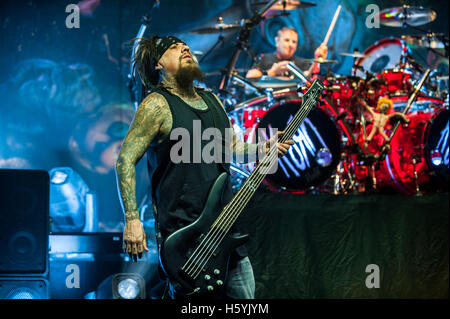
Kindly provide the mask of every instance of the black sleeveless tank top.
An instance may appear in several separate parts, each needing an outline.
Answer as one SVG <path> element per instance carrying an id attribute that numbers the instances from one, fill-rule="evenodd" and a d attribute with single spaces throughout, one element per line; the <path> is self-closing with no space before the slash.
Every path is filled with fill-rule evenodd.
<path id="1" fill-rule="evenodd" d="M 162 240 L 178 229 L 194 222 L 199 216 L 203 209 L 209 190 L 217 177 L 223 172 L 229 173 L 229 160 L 225 161 L 225 148 L 230 146 L 225 145 L 225 129 L 230 127 L 229 120 L 223 108 L 212 94 L 205 90 L 197 89 L 198 93 L 208 106 L 207 110 L 194 109 L 177 96 L 162 88 L 158 88 L 154 91 L 165 97 L 169 105 L 173 121 L 172 129 L 164 141 L 159 144 L 150 146 L 147 152 L 150 167 L 154 170 L 152 177 L 152 197 L 157 210 L 158 225 Z M 214 127 L 220 130 L 221 139 L 218 147 L 222 147 L 222 158 L 220 162 L 207 163 L 198 153 L 198 145 L 201 145 L 201 151 L 213 138 L 202 140 L 194 129 L 194 120 L 198 120 L 196 125 L 201 124 L 201 132 L 208 128 Z M 175 144 L 181 143 L 181 137 L 176 134 L 170 135 L 178 128 L 182 128 L 189 133 L 189 163 L 174 163 L 171 159 L 170 153 Z M 228 177 L 228 182 L 222 196 L 223 204 L 229 203 L 233 196 L 231 185 Z M 247 252 L 244 246 L 237 250 L 238 256 L 245 256 Z M 239 232 L 238 226 L 234 225 L 231 231 L 233 233 Z M 199 143 L 194 151 L 193 143 Z"/>

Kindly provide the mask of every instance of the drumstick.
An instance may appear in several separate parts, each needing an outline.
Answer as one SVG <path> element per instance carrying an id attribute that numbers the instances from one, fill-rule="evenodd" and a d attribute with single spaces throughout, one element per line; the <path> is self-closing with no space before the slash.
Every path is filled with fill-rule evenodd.
<path id="1" fill-rule="evenodd" d="M 341 5 L 339 5 L 335 13 L 332 21 L 329 28 L 324 40 L 322 44 L 327 45 L 328 41 L 332 31 L 333 31 L 334 27 L 341 9 Z"/>

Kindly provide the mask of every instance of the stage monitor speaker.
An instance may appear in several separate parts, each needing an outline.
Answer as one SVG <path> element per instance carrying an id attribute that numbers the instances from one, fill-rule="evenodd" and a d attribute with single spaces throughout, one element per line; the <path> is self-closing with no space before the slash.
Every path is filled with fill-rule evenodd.
<path id="1" fill-rule="evenodd" d="M 0 299 L 49 299 L 49 285 L 47 279 L 43 277 L 0 277 Z"/>
<path id="2" fill-rule="evenodd" d="M 47 171 L 37 170 L 22 170 L 0 169 L 0 276 L 9 275 L 46 275 L 48 271 L 48 254 L 49 216 L 49 175 Z"/>

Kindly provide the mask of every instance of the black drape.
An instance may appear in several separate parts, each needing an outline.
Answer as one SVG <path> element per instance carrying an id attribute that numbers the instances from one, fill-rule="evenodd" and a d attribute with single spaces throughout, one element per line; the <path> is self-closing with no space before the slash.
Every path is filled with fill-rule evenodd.
<path id="1" fill-rule="evenodd" d="M 256 193 L 238 222 L 245 226 L 251 237 L 248 247 L 255 274 L 257 298 L 449 298 L 449 236 L 448 219 L 449 209 L 448 194 L 436 194 L 419 197 L 413 196 L 361 195 L 350 196 L 274 194 Z M 379 266 L 380 288 L 366 288 L 366 278 L 374 271 L 366 272 L 366 267 L 373 264 Z"/>

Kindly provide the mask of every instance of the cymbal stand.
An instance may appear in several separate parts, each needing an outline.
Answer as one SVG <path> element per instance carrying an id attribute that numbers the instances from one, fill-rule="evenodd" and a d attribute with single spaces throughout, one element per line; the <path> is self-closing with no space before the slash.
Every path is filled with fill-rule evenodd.
<path id="1" fill-rule="evenodd" d="M 357 73 L 358 67 L 357 62 L 359 58 L 358 59 L 355 55 L 352 68 L 352 76 L 356 76 L 356 71 Z M 354 48 L 353 53 L 360 53 L 358 49 L 359 48 Z M 363 70 L 364 72 L 364 69 Z"/>
<path id="2" fill-rule="evenodd" d="M 417 86 L 413 92 L 410 96 L 402 112 L 405 115 L 409 110 L 412 104 L 415 100 L 417 96 L 418 93 L 423 85 L 431 70 L 427 69 L 421 79 Z M 398 122 L 397 122 L 389 138 L 389 142 L 391 141 L 400 125 L 400 121 Z"/>
<path id="3" fill-rule="evenodd" d="M 224 43 L 224 39 L 225 39 L 221 31 L 220 30 L 218 38 L 216 42 L 205 54 L 200 60 L 199 63 L 201 63 L 210 53 L 214 51 L 216 47 L 220 44 L 223 48 Z M 217 23 L 220 24 L 224 24 L 222 16 L 217 19 Z"/>
<path id="4" fill-rule="evenodd" d="M 242 50 L 244 50 L 248 45 L 251 30 L 263 20 L 265 13 L 279 0 L 271 0 L 266 6 L 262 8 L 260 12 L 255 11 L 254 15 L 249 19 L 244 21 L 244 26 L 240 31 L 237 39 L 235 52 L 231 57 L 226 67 L 226 73 L 223 74 L 221 81 L 219 85 L 219 90 L 225 90 L 228 86 L 234 70 L 237 61 Z"/>
<path id="5" fill-rule="evenodd" d="M 375 173 L 375 164 L 374 164 L 370 167 L 370 171 L 372 176 L 371 175 L 372 181 L 372 186 L 373 190 L 377 190 L 377 179 Z"/>
<path id="6" fill-rule="evenodd" d="M 444 45 L 445 54 L 444 56 L 440 53 L 436 51 L 432 48 L 427 48 L 430 50 L 434 53 L 442 57 L 447 58 L 448 58 L 449 54 L 449 38 L 448 38 L 442 33 L 433 33 L 429 30 L 422 29 L 404 22 L 403 25 L 406 27 L 408 27 L 420 32 L 425 33 L 428 39 L 430 39 L 433 35 L 439 39 L 440 40 L 441 40 Z"/>
<path id="7" fill-rule="evenodd" d="M 362 110 L 360 106 L 360 112 L 361 122 L 363 130 L 364 138 L 364 147 L 368 155 L 369 151 L 368 146 L 368 144 L 366 148 L 367 137 L 366 126 L 364 115 Z"/>
<path id="8" fill-rule="evenodd" d="M 219 36 L 216 42 L 202 57 L 199 61 L 199 63 L 203 62 L 210 53 L 213 52 L 220 44 L 223 48 L 224 43 L 225 43 L 224 39 L 225 39 L 221 32 L 220 34 L 219 32 Z"/>
<path id="9" fill-rule="evenodd" d="M 269 16 L 272 18 L 279 17 L 287 17 L 291 14 L 290 13 L 286 11 L 286 1 L 284 0 L 282 2 L 283 8 L 280 14 L 276 14 L 272 16 L 273 15 Z"/>
<path id="10" fill-rule="evenodd" d="M 136 72 L 133 61 L 139 46 L 139 39 L 143 37 L 148 28 L 150 24 L 153 12 L 155 9 L 159 8 L 160 0 L 155 0 L 151 8 L 148 13 L 144 15 L 141 19 L 142 23 L 138 32 L 136 36 L 136 40 L 134 41 L 130 61 L 130 67 L 128 76 L 128 86 L 133 104 L 135 112 L 136 112 L 139 105 L 141 101 L 142 101 L 146 94 L 145 90 L 146 90 L 145 86 L 139 76 Z"/>
<path id="11" fill-rule="evenodd" d="M 248 86 L 251 90 L 256 92 L 259 95 L 267 95 L 267 92 L 264 90 L 254 85 L 249 81 L 243 77 L 237 74 L 237 72 L 234 72 L 232 76 L 232 79 L 240 83 L 245 86 Z"/>
<path id="12" fill-rule="evenodd" d="M 416 168 L 417 160 L 417 156 L 415 154 L 411 154 L 412 162 L 413 163 L 414 177 L 416 192 L 415 196 L 421 196 L 423 195 L 421 191 L 420 190 L 418 182 L 418 176 Z"/>

